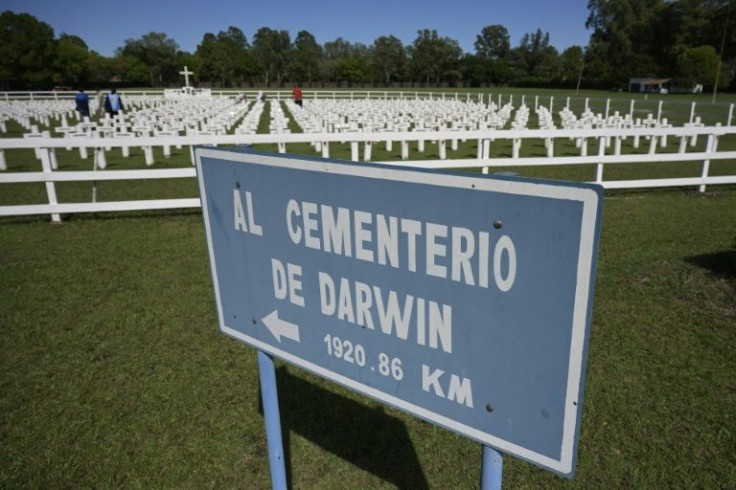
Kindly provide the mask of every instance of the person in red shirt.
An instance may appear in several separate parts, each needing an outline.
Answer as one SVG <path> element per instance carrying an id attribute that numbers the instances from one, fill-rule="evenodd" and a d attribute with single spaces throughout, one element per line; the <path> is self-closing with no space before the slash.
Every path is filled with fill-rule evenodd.
<path id="1" fill-rule="evenodd" d="M 295 86 L 293 89 L 293 94 L 294 102 L 301 107 L 302 107 L 302 98 L 303 100 L 302 90 L 298 87 L 300 86 Z"/>

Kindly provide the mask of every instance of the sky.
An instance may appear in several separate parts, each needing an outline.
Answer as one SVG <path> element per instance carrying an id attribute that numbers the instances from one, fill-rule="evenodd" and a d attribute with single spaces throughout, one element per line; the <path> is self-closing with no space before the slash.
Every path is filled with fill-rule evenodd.
<path id="1" fill-rule="evenodd" d="M 109 0 L 0 0 L 0 11 L 25 12 L 50 25 L 56 37 L 63 33 L 80 36 L 92 50 L 104 56 L 112 56 L 117 48 L 124 46 L 126 39 L 138 39 L 150 32 L 163 32 L 176 41 L 181 50 L 194 53 L 206 32 L 216 34 L 232 26 L 240 27 L 250 44 L 257 30 L 262 27 L 289 31 L 292 41 L 300 30 L 310 31 L 320 45 L 341 38 L 352 43 L 361 43 L 369 46 L 381 35 L 395 35 L 406 46 L 412 44 L 421 29 L 436 29 L 439 36 L 457 40 L 465 53 L 473 53 L 476 37 L 486 25 L 501 24 L 508 29 L 512 48 L 518 46 L 523 35 L 540 29 L 550 33 L 550 43 L 561 52 L 571 45 L 587 46 L 590 33 L 585 27 L 588 0 L 375 0 L 368 2 L 352 2 L 348 0 L 265 0 L 261 1 L 227 0 L 126 0 L 113 2 Z"/>

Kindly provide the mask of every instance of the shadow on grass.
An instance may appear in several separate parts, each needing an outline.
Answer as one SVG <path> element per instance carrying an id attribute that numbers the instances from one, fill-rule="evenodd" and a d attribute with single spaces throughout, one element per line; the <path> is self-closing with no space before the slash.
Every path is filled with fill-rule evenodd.
<path id="1" fill-rule="evenodd" d="M 429 485 L 425 477 L 405 424 L 393 416 L 386 414 L 381 406 L 372 408 L 329 391 L 291 374 L 281 366 L 277 371 L 277 378 L 285 456 L 287 464 L 287 477 L 291 481 L 289 432 L 294 431 L 320 447 L 385 481 L 389 482 L 402 489 L 428 489 Z"/>
<path id="2" fill-rule="evenodd" d="M 732 279 L 736 278 L 736 249 L 732 250 L 689 257 L 685 258 L 686 262 L 693 264 L 708 270 L 715 276 L 727 279 Z"/>

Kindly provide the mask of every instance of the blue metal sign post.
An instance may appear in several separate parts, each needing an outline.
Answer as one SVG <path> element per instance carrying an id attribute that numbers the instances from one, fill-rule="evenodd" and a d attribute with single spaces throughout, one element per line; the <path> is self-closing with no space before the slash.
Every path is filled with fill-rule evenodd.
<path id="1" fill-rule="evenodd" d="M 480 490 L 500 490 L 502 487 L 502 479 L 503 457 L 499 452 L 484 444 L 482 448 L 481 481 Z"/>
<path id="2" fill-rule="evenodd" d="M 265 421 L 272 487 L 276 490 L 287 490 L 287 484 L 280 417 L 274 361 L 268 354 L 259 350 L 257 355 Z"/>
<path id="3" fill-rule="evenodd" d="M 582 400 L 603 191 L 596 185 L 418 170 L 271 154 L 197 148 L 195 153 L 220 330 L 260 350 L 395 407 L 479 441 L 485 445 L 569 477 L 574 473 Z"/>

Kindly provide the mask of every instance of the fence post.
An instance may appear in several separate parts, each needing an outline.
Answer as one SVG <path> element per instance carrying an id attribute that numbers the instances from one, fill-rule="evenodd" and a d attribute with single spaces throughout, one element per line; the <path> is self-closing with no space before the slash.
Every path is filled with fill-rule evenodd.
<path id="1" fill-rule="evenodd" d="M 365 141 L 364 144 L 364 161 L 369 162 L 372 158 L 372 142 L 370 141 Z"/>
<path id="2" fill-rule="evenodd" d="M 706 147 L 706 153 L 709 155 L 716 151 L 717 145 L 717 137 L 713 134 L 709 134 L 708 137 Z M 710 159 L 708 159 L 703 162 L 703 165 L 701 175 L 702 179 L 708 177 Z M 705 192 L 706 188 L 706 184 L 700 184 L 699 189 L 700 193 Z"/>
<path id="3" fill-rule="evenodd" d="M 51 165 L 50 154 L 51 149 L 47 148 L 39 148 L 43 172 L 50 175 L 52 171 Z M 55 182 L 47 180 L 45 183 L 48 199 L 50 205 L 57 205 L 58 203 L 55 186 Z M 51 220 L 56 223 L 61 223 L 60 214 L 56 213 L 51 213 Z"/>
<path id="4" fill-rule="evenodd" d="M 663 104 L 663 100 L 660 100 L 658 104 L 657 119 L 658 123 L 659 122 L 661 121 L 661 117 Z"/>
<path id="5" fill-rule="evenodd" d="M 601 136 L 598 141 L 598 156 L 601 157 L 605 155 L 605 150 L 607 142 L 607 137 Z M 603 163 L 598 163 L 596 167 L 596 183 L 603 183 Z"/>
<path id="6" fill-rule="evenodd" d="M 694 119 L 696 103 L 694 100 L 691 104 L 691 110 L 689 122 L 692 123 Z"/>
<path id="7" fill-rule="evenodd" d="M 734 105 L 732 102 L 729 106 L 729 109 L 727 122 L 727 126 L 731 126 L 732 117 L 733 115 Z"/>

